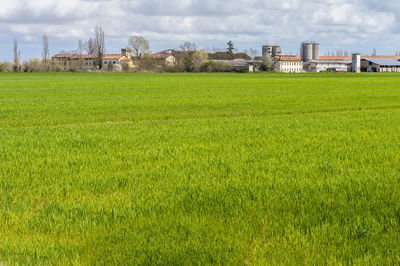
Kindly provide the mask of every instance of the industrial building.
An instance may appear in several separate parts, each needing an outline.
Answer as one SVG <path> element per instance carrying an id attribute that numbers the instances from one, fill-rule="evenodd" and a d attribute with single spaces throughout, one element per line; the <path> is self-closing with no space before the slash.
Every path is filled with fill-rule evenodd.
<path id="1" fill-rule="evenodd" d="M 277 45 L 271 45 L 267 44 L 262 47 L 262 55 L 263 59 L 273 59 L 273 58 L 282 54 L 282 51 L 281 46 Z"/>
<path id="2" fill-rule="evenodd" d="M 301 45 L 300 51 L 300 55 L 304 63 L 312 60 L 319 60 L 320 44 L 315 42 L 303 42 Z"/>
<path id="3" fill-rule="evenodd" d="M 301 57 L 293 55 L 282 55 L 282 51 L 281 46 L 277 45 L 269 45 L 267 44 L 262 47 L 262 53 L 263 59 L 270 62 L 274 66 L 275 70 L 279 72 L 292 73 L 298 73 L 303 72 L 303 63 Z"/>
<path id="4" fill-rule="evenodd" d="M 343 56 L 340 57 L 336 56 L 322 56 L 318 58 L 320 59 L 310 60 L 304 63 L 304 70 L 307 72 L 348 72 L 349 70 L 349 65 L 351 65 L 352 61 L 351 57 L 347 57 Z"/>
<path id="5" fill-rule="evenodd" d="M 349 72 L 349 65 L 351 65 L 352 61 L 351 57 L 319 56 L 320 50 L 320 44 L 315 42 L 302 42 L 300 50 L 301 57 L 303 61 L 304 71 L 309 72 L 325 72 L 329 71 L 336 72 Z"/>
<path id="6" fill-rule="evenodd" d="M 362 56 L 358 53 L 355 53 L 350 56 L 320 56 L 320 44 L 316 42 L 302 42 L 300 49 L 300 56 L 290 55 L 282 55 L 282 48 L 278 45 L 264 45 L 262 48 L 263 56 L 263 60 L 268 61 L 273 65 L 276 71 L 289 73 L 312 72 L 353 72 L 357 73 L 364 72 L 400 72 L 400 56 Z"/>
<path id="7" fill-rule="evenodd" d="M 390 58 L 385 58 L 367 57 L 363 57 L 361 60 L 361 71 L 364 72 L 400 72 L 400 62 Z"/>

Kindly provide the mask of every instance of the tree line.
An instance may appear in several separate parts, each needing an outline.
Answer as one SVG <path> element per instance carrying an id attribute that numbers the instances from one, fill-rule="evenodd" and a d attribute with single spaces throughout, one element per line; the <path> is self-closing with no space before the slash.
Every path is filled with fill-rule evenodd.
<path id="1" fill-rule="evenodd" d="M 203 49 L 198 49 L 195 43 L 188 41 L 183 43 L 179 46 L 180 50 L 176 50 L 172 55 L 176 58 L 176 62 L 172 65 L 161 62 L 151 55 L 149 41 L 142 36 L 138 35 L 134 35 L 128 38 L 127 46 L 132 52 L 133 68 L 124 68 L 125 71 L 144 72 L 206 72 L 223 70 L 223 64 L 213 63 L 209 60 L 232 60 L 237 59 L 254 60 L 261 60 L 256 49 L 252 49 L 239 52 L 235 49 L 233 42 L 228 41 L 226 51 L 221 51 L 207 52 Z M 79 40 L 77 49 L 69 52 L 63 52 L 77 55 L 78 60 L 68 65 L 62 65 L 56 60 L 53 61 L 50 54 L 49 40 L 47 34 L 42 34 L 42 49 L 41 58 L 34 58 L 21 62 L 21 53 L 17 39 L 13 40 L 13 62 L 0 62 L 0 72 L 46 72 L 75 71 L 87 71 L 84 67 L 84 55 L 92 55 L 95 63 L 92 70 L 99 71 L 114 71 L 113 64 L 108 64 L 106 69 L 104 66 L 104 55 L 106 55 L 105 34 L 104 30 L 99 26 L 94 27 L 94 36 L 85 41 Z"/>

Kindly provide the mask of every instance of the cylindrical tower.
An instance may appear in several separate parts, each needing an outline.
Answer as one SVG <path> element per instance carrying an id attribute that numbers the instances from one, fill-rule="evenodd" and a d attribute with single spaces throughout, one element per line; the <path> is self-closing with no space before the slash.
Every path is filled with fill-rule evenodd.
<path id="1" fill-rule="evenodd" d="M 273 47 L 273 46 L 267 44 L 263 46 L 262 49 L 262 54 L 263 58 L 270 58 L 272 57 Z"/>
<path id="2" fill-rule="evenodd" d="M 272 48 L 272 57 L 278 56 L 282 54 L 282 50 L 280 46 L 278 45 L 274 45 Z"/>
<path id="3" fill-rule="evenodd" d="M 307 62 L 313 59 L 313 43 L 308 42 L 304 42 L 303 44 L 302 42 L 302 56 L 303 62 Z"/>
<path id="4" fill-rule="evenodd" d="M 361 72 L 361 58 L 360 53 L 355 53 L 353 54 L 352 55 L 352 72 L 359 73 Z"/>
<path id="5" fill-rule="evenodd" d="M 313 43 L 313 60 L 317 60 L 319 59 L 320 47 L 319 43 Z"/>

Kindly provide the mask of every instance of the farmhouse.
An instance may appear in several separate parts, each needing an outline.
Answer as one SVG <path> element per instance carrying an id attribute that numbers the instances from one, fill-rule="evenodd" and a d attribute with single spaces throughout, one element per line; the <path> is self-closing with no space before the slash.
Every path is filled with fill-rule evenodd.
<path id="1" fill-rule="evenodd" d="M 278 55 L 274 57 L 274 64 L 276 71 L 280 72 L 291 73 L 298 73 L 303 72 L 303 64 L 302 60 L 300 56 L 286 55 Z"/>
<path id="2" fill-rule="evenodd" d="M 168 50 L 163 51 L 153 54 L 152 53 L 152 58 L 156 59 L 160 64 L 168 66 L 172 66 L 176 65 L 177 61 L 176 57 L 173 55 L 177 52 L 174 50 L 170 49 Z"/>
<path id="3" fill-rule="evenodd" d="M 82 68 L 87 69 L 91 69 L 96 67 L 96 56 L 94 55 L 65 54 L 57 54 L 52 57 L 53 63 L 57 63 L 64 67 L 65 70 L 68 67 L 78 67 L 82 66 Z M 105 54 L 103 57 L 103 67 L 107 67 L 110 63 L 114 65 L 117 70 L 122 70 L 122 66 L 132 67 L 131 50 L 129 49 L 121 49 L 121 54 Z"/>
<path id="4" fill-rule="evenodd" d="M 58 54 L 52 57 L 52 61 L 53 63 L 57 63 L 63 67 L 64 67 L 64 69 L 68 67 L 76 67 L 82 65 L 82 68 L 86 69 L 90 69 L 94 67 L 95 65 L 95 61 L 96 57 L 93 55 L 88 55 L 68 54 Z"/>

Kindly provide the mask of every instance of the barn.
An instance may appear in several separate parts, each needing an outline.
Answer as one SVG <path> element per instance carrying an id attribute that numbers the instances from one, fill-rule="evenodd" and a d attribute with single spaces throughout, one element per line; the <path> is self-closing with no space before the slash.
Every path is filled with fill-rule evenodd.
<path id="1" fill-rule="evenodd" d="M 370 58 L 366 57 L 361 59 L 361 71 L 364 72 L 400 72 L 400 62 L 393 59 L 387 58 Z"/>

